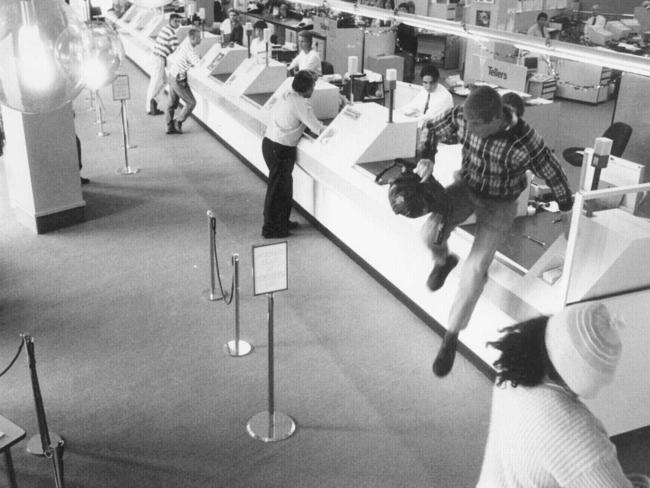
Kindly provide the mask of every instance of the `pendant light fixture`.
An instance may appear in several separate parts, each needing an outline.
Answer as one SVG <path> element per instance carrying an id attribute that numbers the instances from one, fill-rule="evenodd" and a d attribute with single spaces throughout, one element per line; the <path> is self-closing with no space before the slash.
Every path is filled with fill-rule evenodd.
<path id="1" fill-rule="evenodd" d="M 61 0 L 1 0 L 0 8 L 0 103 L 25 113 L 45 113 L 58 109 L 75 98 L 83 88 L 82 75 L 88 41 L 88 30 L 85 24 L 78 19 L 70 7 Z"/>

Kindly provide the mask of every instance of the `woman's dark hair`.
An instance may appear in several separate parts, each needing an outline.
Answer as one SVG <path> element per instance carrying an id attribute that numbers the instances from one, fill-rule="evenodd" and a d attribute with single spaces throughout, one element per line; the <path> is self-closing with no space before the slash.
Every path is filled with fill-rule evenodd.
<path id="1" fill-rule="evenodd" d="M 551 363 L 545 345 L 545 332 L 549 317 L 543 316 L 519 323 L 501 330 L 504 335 L 498 340 L 486 344 L 502 352 L 500 356 L 493 364 L 497 371 L 496 385 L 500 385 L 509 381 L 513 387 L 520 385 L 532 387 L 541 384 L 547 374 L 553 380 L 561 380 Z"/>
<path id="2" fill-rule="evenodd" d="M 525 110 L 525 106 L 523 101 L 521 97 L 517 94 L 513 92 L 507 92 L 502 96 L 502 100 L 503 104 L 508 106 L 512 108 L 517 116 L 519 117 L 523 116 Z"/>
<path id="3" fill-rule="evenodd" d="M 303 94 L 307 93 L 310 89 L 314 87 L 316 81 L 314 76 L 311 71 L 305 70 L 301 70 L 296 74 L 292 82 L 292 89 L 298 93 Z"/>
<path id="4" fill-rule="evenodd" d="M 548 20 L 548 14 L 547 14 L 544 12 L 540 12 L 537 16 L 537 21 L 542 20 L 540 19 Z"/>
<path id="5" fill-rule="evenodd" d="M 253 24 L 253 28 L 256 29 L 266 29 L 268 26 L 266 22 L 262 20 L 258 20 Z"/>

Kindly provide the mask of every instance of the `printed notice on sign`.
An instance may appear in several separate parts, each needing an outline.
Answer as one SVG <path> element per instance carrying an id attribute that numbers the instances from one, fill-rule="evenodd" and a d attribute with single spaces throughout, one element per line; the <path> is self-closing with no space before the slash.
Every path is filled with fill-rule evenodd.
<path id="1" fill-rule="evenodd" d="M 116 76 L 112 84 L 113 100 L 117 101 L 122 100 L 130 100 L 129 76 L 125 74 L 121 74 Z"/>
<path id="2" fill-rule="evenodd" d="M 280 242 L 252 247 L 253 261 L 253 275 L 254 295 L 259 295 L 288 289 L 288 245 L 287 241 Z"/>

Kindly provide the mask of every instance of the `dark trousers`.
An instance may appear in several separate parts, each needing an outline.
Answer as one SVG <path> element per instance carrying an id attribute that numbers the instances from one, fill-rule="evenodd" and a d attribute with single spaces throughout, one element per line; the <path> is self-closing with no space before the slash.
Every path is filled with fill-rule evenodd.
<path id="1" fill-rule="evenodd" d="M 293 186 L 292 173 L 296 158 L 296 147 L 288 146 L 276 143 L 265 137 L 262 142 L 262 151 L 265 162 L 269 170 L 268 183 L 264 206 L 264 225 L 262 230 L 263 234 L 284 233 L 288 232 L 289 218 L 292 204 Z"/>

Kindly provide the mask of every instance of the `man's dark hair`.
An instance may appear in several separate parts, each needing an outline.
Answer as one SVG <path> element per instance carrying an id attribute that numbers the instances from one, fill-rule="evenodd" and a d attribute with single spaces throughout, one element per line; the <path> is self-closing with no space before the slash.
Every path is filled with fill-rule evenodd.
<path id="1" fill-rule="evenodd" d="M 266 29 L 268 26 L 266 22 L 262 20 L 258 20 L 253 24 L 253 28 L 256 29 Z"/>
<path id="2" fill-rule="evenodd" d="M 172 13 L 169 18 L 170 22 L 172 20 L 178 19 L 182 19 L 182 16 L 180 14 L 176 13 Z"/>
<path id="3" fill-rule="evenodd" d="M 501 355 L 493 364 L 497 371 L 496 385 L 501 385 L 506 382 L 510 382 L 513 387 L 520 385 L 529 387 L 536 386 L 542 383 L 546 375 L 557 381 L 561 379 L 549 359 L 545 343 L 545 334 L 549 316 L 543 316 L 519 323 L 501 330 L 504 335 L 498 340 L 486 344 L 500 351 Z"/>
<path id="4" fill-rule="evenodd" d="M 518 118 L 523 116 L 525 110 L 525 106 L 522 98 L 517 94 L 513 92 L 507 92 L 502 96 L 502 100 L 503 104 L 508 106 L 513 109 Z"/>
<path id="5" fill-rule="evenodd" d="M 310 45 L 312 44 L 313 40 L 313 35 L 310 31 L 306 30 L 303 30 L 298 33 L 298 36 L 303 38 L 308 41 Z"/>
<path id="6" fill-rule="evenodd" d="M 422 68 L 420 74 L 421 79 L 425 77 L 426 76 L 430 76 L 433 78 L 433 82 L 436 83 L 438 82 L 440 75 L 439 71 L 435 65 L 428 63 L 430 64 L 425 64 Z"/>
<path id="7" fill-rule="evenodd" d="M 466 115 L 470 113 L 479 118 L 484 122 L 489 122 L 498 117 L 501 117 L 503 113 L 503 107 L 501 98 L 497 91 L 485 85 L 481 85 L 473 89 L 469 95 L 464 105 L 464 111 Z"/>
<path id="8" fill-rule="evenodd" d="M 399 4 L 398 7 L 399 10 L 404 9 L 409 10 L 409 6 L 408 3 L 404 2 L 403 2 Z"/>
<path id="9" fill-rule="evenodd" d="M 292 89 L 298 93 L 303 94 L 307 93 L 310 89 L 314 87 L 316 80 L 314 75 L 311 71 L 307 70 L 301 70 L 296 73 L 292 82 Z"/>
<path id="10" fill-rule="evenodd" d="M 548 20 L 548 14 L 547 14 L 544 12 L 540 12 L 537 16 L 537 21 L 542 20 L 540 19 Z"/>

